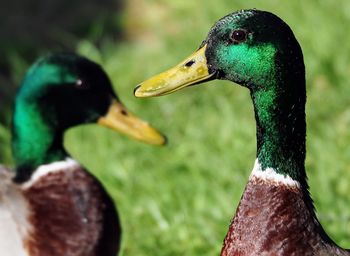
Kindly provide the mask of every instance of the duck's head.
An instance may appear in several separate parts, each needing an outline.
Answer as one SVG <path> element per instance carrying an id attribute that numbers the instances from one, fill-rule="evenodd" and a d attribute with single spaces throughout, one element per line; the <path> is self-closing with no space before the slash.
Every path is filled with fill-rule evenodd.
<path id="1" fill-rule="evenodd" d="M 305 103 L 306 99 L 304 62 L 301 49 L 290 27 L 274 14 L 268 12 L 256 10 L 243 10 L 228 15 L 219 20 L 211 29 L 207 37 L 197 51 L 173 68 L 147 80 L 136 87 L 134 93 L 136 97 L 147 97 L 165 95 L 185 87 L 215 79 L 225 79 L 249 88 L 254 107 L 257 126 L 257 156 L 263 168 L 271 167 L 281 173 L 289 175 L 297 180 L 302 180 L 305 175 L 300 172 L 304 167 L 305 151 Z"/>
<path id="2" fill-rule="evenodd" d="M 276 85 L 271 83 L 272 78 L 275 78 L 284 67 L 283 66 L 287 61 L 293 69 L 298 70 L 303 69 L 303 64 L 301 50 L 290 28 L 279 18 L 273 14 L 268 12 L 256 10 L 243 10 L 228 15 L 219 20 L 211 29 L 207 37 L 203 42 L 197 51 L 173 68 L 165 72 L 153 77 L 137 86 L 135 90 L 135 96 L 140 97 L 158 96 L 170 93 L 191 85 L 197 84 L 214 79 L 222 79 L 229 80 L 247 87 L 252 90 L 258 90 L 263 87 Z"/>
<path id="3" fill-rule="evenodd" d="M 128 111 L 118 98 L 112 87 L 110 80 L 106 74 L 99 65 L 83 57 L 73 54 L 67 53 L 51 54 L 43 58 L 36 62 L 27 73 L 17 94 L 15 106 L 16 110 L 14 124 L 17 125 L 37 116 L 49 126 L 58 130 L 63 130 L 80 124 L 89 123 L 97 123 L 128 135 L 133 138 L 151 144 L 163 144 L 165 141 L 163 136 L 155 129 Z M 19 111 L 21 106 L 25 106 L 27 111 Z M 36 112 L 40 115 L 30 115 L 30 111 Z"/>
<path id="4" fill-rule="evenodd" d="M 71 127 L 81 124 L 90 123 L 97 123 L 128 135 L 137 140 L 152 144 L 165 144 L 165 137 L 147 123 L 129 112 L 120 101 L 112 88 L 111 83 L 106 74 L 99 65 L 87 59 L 77 55 L 68 53 L 61 53 L 47 56 L 37 61 L 28 71 L 16 96 L 13 123 L 13 151 L 17 166 L 30 169 L 36 166 L 54 161 L 63 158 L 65 153 L 63 149 L 62 138 L 64 131 Z"/>

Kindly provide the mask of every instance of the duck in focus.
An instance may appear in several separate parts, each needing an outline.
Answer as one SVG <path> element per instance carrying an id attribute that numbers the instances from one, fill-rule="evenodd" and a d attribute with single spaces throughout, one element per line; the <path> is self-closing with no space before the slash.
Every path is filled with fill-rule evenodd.
<path id="1" fill-rule="evenodd" d="M 226 256 L 271 255 L 302 255 L 306 256 L 327 255 L 350 255 L 350 252 L 337 246 L 326 233 L 317 218 L 312 200 L 309 194 L 305 166 L 305 152 L 306 131 L 305 114 L 306 92 L 305 70 L 302 51 L 298 42 L 289 26 L 274 14 L 258 10 L 243 10 L 228 15 L 219 20 L 211 29 L 207 37 L 197 51 L 172 69 L 153 77 L 137 86 L 134 91 L 135 97 L 149 97 L 169 94 L 185 87 L 215 79 L 229 80 L 249 89 L 254 107 L 256 123 L 257 151 L 255 163 L 242 197 L 225 239 L 221 255 Z"/>
<path id="2" fill-rule="evenodd" d="M 38 60 L 28 71 L 16 95 L 12 134 L 12 148 L 16 166 L 14 171 L 0 165 L 0 254 L 8 256 L 102 256 L 116 256 L 120 246 L 121 229 L 117 212 L 112 200 L 98 180 L 76 161 L 72 159 L 63 146 L 64 132 L 71 127 L 88 123 L 97 123 L 125 134 L 137 140 L 156 145 L 165 144 L 165 137 L 147 123 L 129 112 L 117 97 L 106 74 L 99 65 L 83 57 L 68 53 L 50 54 Z"/>

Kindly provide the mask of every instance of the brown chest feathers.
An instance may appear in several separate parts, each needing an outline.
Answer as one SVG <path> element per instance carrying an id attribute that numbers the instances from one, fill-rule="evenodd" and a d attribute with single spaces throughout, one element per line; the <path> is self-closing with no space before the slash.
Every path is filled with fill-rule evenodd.
<path id="1" fill-rule="evenodd" d="M 268 181 L 254 177 L 248 182 L 235 215 L 225 239 L 221 254 L 223 256 L 253 256 L 257 255 L 262 256 L 317 256 L 340 255 L 350 255 L 350 253 L 337 247 L 327 236 L 316 218 L 312 208 L 306 202 L 302 190 L 297 187 L 282 185 L 284 184 L 274 184 Z"/>
<path id="2" fill-rule="evenodd" d="M 119 248 L 120 236 L 120 229 L 118 217 L 112 201 L 98 181 L 79 166 L 67 171 L 60 171 L 48 174 L 42 177 L 31 186 L 23 191 L 24 196 L 28 200 L 30 207 L 30 211 L 29 222 L 33 228 L 29 234 L 29 238 L 25 240 L 25 246 L 31 256 L 115 256 Z"/>

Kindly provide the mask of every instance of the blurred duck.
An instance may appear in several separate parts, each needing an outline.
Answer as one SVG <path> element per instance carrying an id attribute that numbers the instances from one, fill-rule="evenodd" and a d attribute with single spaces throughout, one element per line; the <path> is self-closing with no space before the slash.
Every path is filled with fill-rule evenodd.
<path id="1" fill-rule="evenodd" d="M 13 120 L 12 139 L 13 154 L 16 166 L 14 172 L 4 167 L 0 167 L 0 254 L 8 256 L 115 256 L 119 250 L 121 230 L 118 216 L 112 200 L 98 180 L 76 161 L 72 159 L 63 147 L 63 136 L 65 131 L 74 126 L 87 123 L 97 123 L 128 135 L 140 141 L 156 145 L 164 144 L 165 138 L 147 123 L 139 119 L 126 109 L 113 91 L 110 80 L 100 66 L 85 58 L 73 54 L 53 54 L 38 60 L 28 71 L 16 96 Z"/>
<path id="2" fill-rule="evenodd" d="M 325 232 L 316 216 L 314 207 L 309 193 L 304 163 L 305 159 L 305 137 L 306 133 L 305 114 L 306 91 L 305 84 L 305 70 L 301 48 L 289 26 L 272 13 L 256 10 L 243 10 L 228 15 L 219 20 L 210 31 L 207 37 L 196 52 L 175 67 L 146 81 L 135 88 L 135 96 L 140 97 L 148 97 L 168 94 L 185 87 L 215 79 L 229 80 L 249 89 L 254 107 L 256 121 L 257 153 L 255 164 L 235 215 L 228 230 L 221 253 L 222 256 L 275 255 L 315 256 L 320 255 L 350 255 L 349 251 L 343 249 L 336 245 Z"/>

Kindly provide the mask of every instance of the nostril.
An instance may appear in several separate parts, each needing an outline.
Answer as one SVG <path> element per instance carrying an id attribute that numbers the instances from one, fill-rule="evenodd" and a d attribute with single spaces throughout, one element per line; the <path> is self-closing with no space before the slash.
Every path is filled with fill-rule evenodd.
<path id="1" fill-rule="evenodd" d="M 184 65 L 187 67 L 191 67 L 195 62 L 195 60 L 191 60 L 189 61 Z"/>
<path id="2" fill-rule="evenodd" d="M 134 95 L 136 95 L 136 91 L 141 87 L 141 85 L 137 85 L 134 89 L 134 93 L 133 91 Z"/>
<path id="3" fill-rule="evenodd" d="M 125 116 L 129 116 L 128 115 L 127 111 L 123 109 L 122 111 L 121 109 L 121 114 Z"/>

